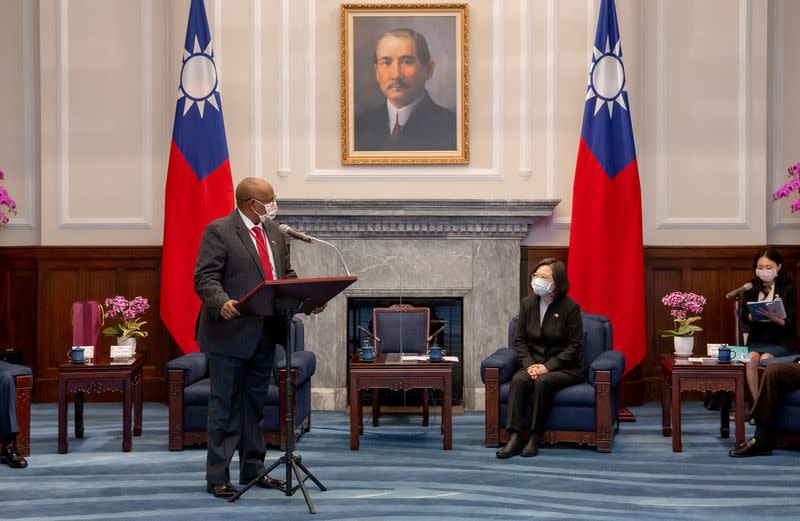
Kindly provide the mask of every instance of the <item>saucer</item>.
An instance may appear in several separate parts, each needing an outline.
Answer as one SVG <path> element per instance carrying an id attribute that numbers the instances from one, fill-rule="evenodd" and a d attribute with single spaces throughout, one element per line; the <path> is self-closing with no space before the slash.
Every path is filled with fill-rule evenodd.
<path id="1" fill-rule="evenodd" d="M 717 363 L 726 364 L 732 363 L 734 361 L 732 360 L 723 361 L 721 360 L 717 360 Z"/>
<path id="2" fill-rule="evenodd" d="M 84 360 L 82 361 L 70 361 L 72 364 L 77 365 L 82 365 L 86 363 L 86 361 Z"/>

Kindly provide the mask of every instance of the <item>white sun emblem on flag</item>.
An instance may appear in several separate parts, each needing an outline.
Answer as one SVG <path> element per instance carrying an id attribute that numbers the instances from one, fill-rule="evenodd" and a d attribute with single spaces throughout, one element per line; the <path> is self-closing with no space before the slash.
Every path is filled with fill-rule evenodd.
<path id="1" fill-rule="evenodd" d="M 594 115 L 598 114 L 604 103 L 608 105 L 609 117 L 613 117 L 613 108 L 615 101 L 623 110 L 627 110 L 622 94 L 624 90 L 626 80 L 624 68 L 621 58 L 621 44 L 618 38 L 612 53 L 610 49 L 610 45 L 607 38 L 605 53 L 594 47 L 589 74 L 589 82 L 586 100 L 596 97 Z"/>
<path id="2" fill-rule="evenodd" d="M 185 98 L 183 113 L 184 117 L 195 103 L 196 104 L 201 118 L 203 118 L 206 101 L 219 111 L 215 94 L 219 92 L 218 85 L 218 78 L 213 56 L 212 44 L 210 40 L 206 49 L 201 51 L 197 37 L 194 38 L 194 50 L 185 50 L 179 88 L 179 98 Z"/>

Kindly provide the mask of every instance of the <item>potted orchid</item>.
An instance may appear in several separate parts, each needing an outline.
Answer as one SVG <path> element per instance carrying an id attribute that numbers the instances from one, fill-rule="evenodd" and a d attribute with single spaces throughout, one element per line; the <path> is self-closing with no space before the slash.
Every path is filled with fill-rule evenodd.
<path id="1" fill-rule="evenodd" d="M 120 345 L 132 345 L 135 352 L 137 338 L 144 338 L 149 334 L 141 328 L 147 323 L 139 318 L 150 306 L 147 298 L 138 296 L 131 300 L 129 300 L 122 296 L 116 296 L 105 300 L 105 309 L 104 318 L 118 318 L 118 325 L 103 329 L 103 334 L 118 337 L 118 341 Z"/>
<path id="2" fill-rule="evenodd" d="M 2 208 L 5 206 L 10 214 L 16 214 L 16 206 L 15 202 L 11 197 L 5 188 L 0 187 L 0 226 L 7 224 L 10 220 Z M 0 180 L 4 180 L 4 173 L 0 170 Z"/>
<path id="3" fill-rule="evenodd" d="M 777 200 L 783 198 L 789 198 L 794 191 L 797 191 L 800 195 L 800 161 L 787 169 L 789 180 L 776 191 L 773 195 L 773 200 Z M 791 203 L 791 212 L 800 212 L 800 196 Z"/>
<path id="4" fill-rule="evenodd" d="M 675 324 L 675 329 L 661 331 L 662 337 L 674 337 L 675 354 L 682 355 L 691 355 L 694 341 L 693 335 L 703 329 L 695 323 L 702 318 L 698 316 L 689 316 L 689 313 L 701 314 L 707 301 L 704 296 L 689 292 L 672 292 L 662 297 L 662 303 L 670 309 L 670 313 Z"/>

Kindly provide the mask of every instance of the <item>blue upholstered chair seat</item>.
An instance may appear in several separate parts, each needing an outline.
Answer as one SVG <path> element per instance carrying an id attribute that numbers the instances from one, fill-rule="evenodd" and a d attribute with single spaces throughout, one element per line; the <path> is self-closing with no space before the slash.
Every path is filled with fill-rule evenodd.
<path id="1" fill-rule="evenodd" d="M 544 436 L 546 442 L 570 441 L 595 446 L 598 451 L 611 451 L 611 435 L 618 429 L 618 387 L 622 380 L 625 366 L 623 353 L 613 350 L 611 323 L 605 317 L 583 313 L 584 344 L 582 353 L 587 380 L 583 383 L 562 389 L 554 394 L 552 408 L 549 414 Z M 505 426 L 510 382 L 519 365 L 514 350 L 510 348 L 500 348 L 482 361 L 481 376 L 486 386 L 486 446 L 496 446 L 506 440 Z M 509 324 L 508 345 L 512 345 L 516 328 L 517 316 Z M 525 429 L 530 428 L 531 411 L 529 406 L 523 424 Z"/>
<path id="2" fill-rule="evenodd" d="M 182 450 L 183 446 L 205 442 L 206 437 L 210 383 L 208 376 L 208 363 L 206 355 L 202 353 L 189 353 L 167 363 L 167 368 L 170 388 L 169 413 L 169 450 Z M 316 370 L 316 357 L 314 353 L 304 350 L 304 328 L 301 320 L 295 317 L 291 323 L 294 330 L 294 349 L 292 353 L 292 370 L 295 380 L 295 437 L 310 429 L 311 399 L 311 378 Z M 266 440 L 270 443 L 282 445 L 287 438 L 285 420 L 281 414 L 281 400 L 284 389 L 275 379 L 274 374 L 270 379 L 267 397 L 264 407 L 265 419 L 262 424 Z M 286 368 L 284 347 L 278 344 L 275 355 L 275 366 L 280 371 L 285 372 Z"/>

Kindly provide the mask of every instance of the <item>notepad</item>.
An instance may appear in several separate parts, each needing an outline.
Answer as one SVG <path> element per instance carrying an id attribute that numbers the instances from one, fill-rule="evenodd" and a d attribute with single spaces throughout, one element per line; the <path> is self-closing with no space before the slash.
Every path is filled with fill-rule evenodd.
<path id="1" fill-rule="evenodd" d="M 762 310 L 769 310 L 775 312 L 779 318 L 786 319 L 787 315 L 782 300 L 777 298 L 773 301 L 751 302 L 747 302 L 747 306 L 753 321 L 765 322 L 769 322 L 768 318 L 763 317 L 760 312 Z"/>

